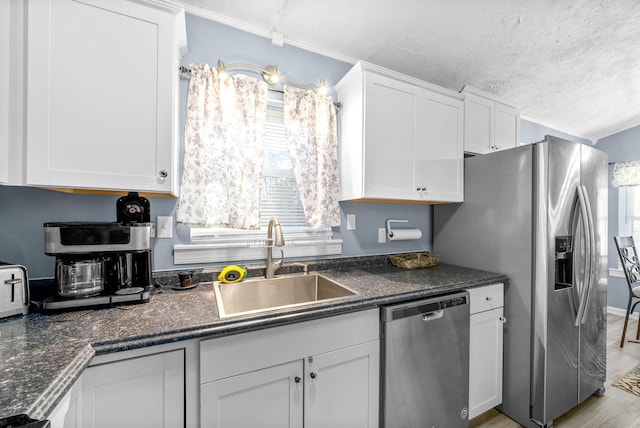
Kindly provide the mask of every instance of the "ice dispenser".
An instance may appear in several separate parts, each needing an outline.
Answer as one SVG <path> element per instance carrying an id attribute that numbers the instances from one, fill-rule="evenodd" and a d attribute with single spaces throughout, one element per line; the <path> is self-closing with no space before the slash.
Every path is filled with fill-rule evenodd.
<path id="1" fill-rule="evenodd" d="M 572 287 L 573 283 L 573 261 L 572 236 L 557 236 L 555 242 L 555 290 L 557 290 Z"/>

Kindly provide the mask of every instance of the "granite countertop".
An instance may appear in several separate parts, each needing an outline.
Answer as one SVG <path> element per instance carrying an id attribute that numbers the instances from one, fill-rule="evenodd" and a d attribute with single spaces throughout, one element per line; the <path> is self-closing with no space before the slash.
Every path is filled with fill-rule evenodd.
<path id="1" fill-rule="evenodd" d="M 505 281 L 505 275 L 441 264 L 433 268 L 404 270 L 391 265 L 386 257 L 337 259 L 328 263 L 309 263 L 309 272 L 319 271 L 323 275 L 355 291 L 356 295 L 323 302 L 221 319 L 218 314 L 212 282 L 204 282 L 189 290 L 174 291 L 171 287 L 172 281 L 178 282 L 174 272 L 156 282 L 163 284 L 162 292 L 153 294 L 148 303 L 101 309 L 90 309 L 50 315 L 37 313 L 0 320 L 0 418 L 23 412 L 36 419 L 46 418 L 96 355 L 192 339 L 225 335 L 328 316 Z"/>

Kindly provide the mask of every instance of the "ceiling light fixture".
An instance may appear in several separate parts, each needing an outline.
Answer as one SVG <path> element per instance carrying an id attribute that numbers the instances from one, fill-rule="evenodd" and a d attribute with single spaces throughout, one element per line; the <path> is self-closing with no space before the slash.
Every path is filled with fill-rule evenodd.
<path id="1" fill-rule="evenodd" d="M 216 66 L 217 71 L 220 78 L 223 79 L 227 78 L 228 76 L 224 63 L 223 64 L 222 60 L 218 60 Z"/>
<path id="2" fill-rule="evenodd" d="M 317 87 L 318 94 L 319 93 L 323 95 L 327 95 L 328 89 L 326 82 L 324 79 L 322 79 Z"/>
<path id="3" fill-rule="evenodd" d="M 270 85 L 275 85 L 279 83 L 281 79 L 281 77 L 276 66 L 271 65 L 267 65 L 262 72 L 262 76 L 266 83 Z"/>

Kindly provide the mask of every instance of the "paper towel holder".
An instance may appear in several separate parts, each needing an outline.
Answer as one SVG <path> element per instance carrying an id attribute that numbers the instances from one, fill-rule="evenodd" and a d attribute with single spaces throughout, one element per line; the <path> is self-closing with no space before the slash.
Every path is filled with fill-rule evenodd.
<path id="1" fill-rule="evenodd" d="M 386 222 L 387 239 L 393 238 L 394 234 L 392 228 L 391 223 L 408 223 L 408 220 L 404 219 L 389 219 Z"/>

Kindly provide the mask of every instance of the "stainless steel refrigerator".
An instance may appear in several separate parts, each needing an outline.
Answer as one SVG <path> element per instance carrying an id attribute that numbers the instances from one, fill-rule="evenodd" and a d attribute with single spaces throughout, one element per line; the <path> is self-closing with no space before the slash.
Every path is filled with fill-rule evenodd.
<path id="1" fill-rule="evenodd" d="M 603 393 L 606 374 L 606 292 L 608 155 L 592 147 L 547 136 L 543 142 L 465 159 L 465 201 L 460 204 L 434 206 L 434 250 L 442 262 L 506 274 L 509 280 L 505 288 L 505 306 L 503 401 L 498 409 L 525 427 L 551 426 L 554 420 L 592 395 Z"/>

